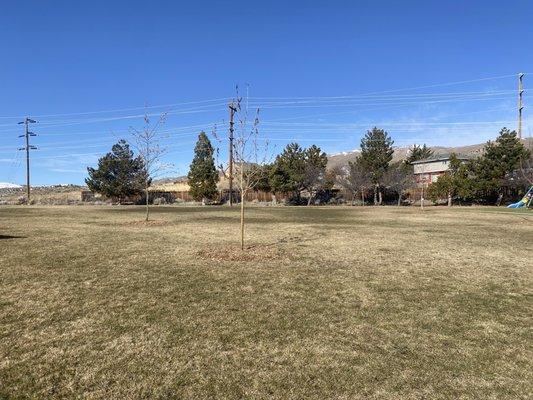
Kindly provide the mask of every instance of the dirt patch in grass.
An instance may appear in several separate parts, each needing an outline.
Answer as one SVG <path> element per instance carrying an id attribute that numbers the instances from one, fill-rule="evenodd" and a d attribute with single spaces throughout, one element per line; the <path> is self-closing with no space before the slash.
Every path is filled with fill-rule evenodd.
<path id="1" fill-rule="evenodd" d="M 142 220 L 140 221 L 132 221 L 124 222 L 123 225 L 128 226 L 144 227 L 147 226 L 163 226 L 168 224 L 168 221 L 164 220 L 150 220 L 148 221 Z"/>
<path id="2" fill-rule="evenodd" d="M 283 260 L 289 260 L 289 255 L 283 248 L 278 245 L 253 245 L 245 246 L 244 251 L 237 245 L 229 245 L 227 246 L 212 246 L 199 250 L 196 254 L 199 258 L 214 261 L 260 261 Z"/>

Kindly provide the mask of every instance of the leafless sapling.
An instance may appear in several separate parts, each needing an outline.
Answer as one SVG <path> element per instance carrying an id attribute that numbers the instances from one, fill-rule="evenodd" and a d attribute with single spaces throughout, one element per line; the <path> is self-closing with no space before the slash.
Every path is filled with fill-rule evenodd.
<path id="1" fill-rule="evenodd" d="M 145 202 L 146 209 L 145 220 L 148 221 L 150 212 L 149 203 L 149 188 L 153 180 L 161 176 L 162 173 L 170 168 L 170 164 L 163 162 L 163 157 L 167 152 L 167 148 L 161 144 L 162 135 L 160 129 L 165 123 L 167 114 L 164 113 L 158 116 L 155 123 L 151 122 L 149 114 L 145 112 L 144 121 L 144 126 L 140 129 L 130 127 L 130 130 L 135 140 L 135 147 L 144 164 L 145 170 L 144 182 Z"/>
<path id="2" fill-rule="evenodd" d="M 397 163 L 390 166 L 388 170 L 385 173 L 383 178 L 385 186 L 393 190 L 398 194 L 398 198 L 397 205 L 400 206 L 405 191 L 415 186 L 414 176 L 409 165 L 405 165 L 404 163 Z"/>
<path id="3" fill-rule="evenodd" d="M 354 203 L 355 197 L 360 194 L 363 207 L 365 204 L 365 193 L 368 188 L 372 186 L 371 175 L 370 173 L 357 158 L 354 162 L 349 162 L 348 166 L 340 167 L 337 170 L 337 178 L 336 176 L 337 183 L 352 194 L 352 206 Z"/>
<path id="4" fill-rule="evenodd" d="M 247 107 L 242 107 L 241 100 L 237 100 L 237 112 L 236 112 L 238 127 L 234 141 L 234 158 L 236 166 L 234 180 L 239 191 L 240 195 L 240 234 L 241 250 L 244 250 L 245 230 L 245 211 L 246 193 L 256 187 L 262 178 L 262 169 L 257 167 L 267 164 L 269 156 L 269 146 L 268 141 L 259 139 L 259 109 L 256 109 L 253 121 L 249 121 L 248 112 Z"/>

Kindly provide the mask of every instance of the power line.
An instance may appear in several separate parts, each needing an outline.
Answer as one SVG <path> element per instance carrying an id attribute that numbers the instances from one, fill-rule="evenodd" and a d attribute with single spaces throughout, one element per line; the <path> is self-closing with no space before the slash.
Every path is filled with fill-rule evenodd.
<path id="1" fill-rule="evenodd" d="M 287 122 L 272 122 L 274 123 L 266 122 L 262 123 L 262 125 L 273 125 L 290 126 L 301 125 L 318 126 L 342 126 L 351 128 L 356 127 L 363 127 L 371 125 L 383 126 L 404 125 L 472 125 L 495 124 L 503 124 L 513 122 L 510 120 L 497 120 L 493 121 L 476 121 L 454 122 L 418 122 L 412 121 L 390 122 L 385 121 L 379 122 L 375 122 L 371 124 L 367 123 L 335 123 L 293 122 L 295 123 Z"/>
<path id="2" fill-rule="evenodd" d="M 49 127 L 81 125 L 89 123 L 110 122 L 131 119 L 144 118 L 146 115 L 151 116 L 157 116 L 161 113 L 150 113 L 146 114 L 138 114 L 115 117 L 84 119 L 56 120 L 55 121 L 41 122 L 41 125 Z M 225 106 L 225 104 L 216 104 L 207 106 L 184 109 L 177 109 L 166 112 L 167 115 L 171 115 L 188 114 L 204 112 L 217 111 L 221 110 L 220 106 Z M 0 124 L 0 127 L 9 127 L 14 124 L 9 123 L 7 124 Z M 206 109 L 206 107 L 218 107 L 211 109 Z"/>
<path id="3" fill-rule="evenodd" d="M 18 168 L 18 162 L 20 162 L 20 151 L 17 149 L 12 160 L 8 169 L 7 177 L 7 181 L 10 182 L 14 174 L 14 173 Z"/>
<path id="4" fill-rule="evenodd" d="M 276 101 L 281 102 L 291 101 L 298 102 L 340 101 L 357 100 L 391 100 L 418 98 L 429 98 L 452 97 L 493 96 L 514 93 L 514 90 L 493 90 L 489 91 L 467 92 L 424 93 L 394 95 L 393 94 L 385 95 L 366 95 L 344 96 L 305 97 L 252 97 L 250 99 L 256 102 L 272 102 Z"/>
<path id="5" fill-rule="evenodd" d="M 516 74 L 510 74 L 506 75 L 496 76 L 467 80 L 450 82 L 434 84 L 408 88 L 383 91 L 373 92 L 366 94 L 373 94 L 390 93 L 403 91 L 424 89 L 429 88 L 449 86 L 486 81 L 491 80 L 502 79 L 516 76 Z"/>
<path id="6" fill-rule="evenodd" d="M 510 96 L 501 96 L 492 98 L 484 97 L 468 97 L 462 98 L 425 101 L 414 101 L 397 104 L 393 102 L 391 103 L 351 103 L 345 102 L 347 103 L 329 104 L 331 103 L 323 104 L 303 104 L 291 103 L 285 104 L 260 106 L 261 109 L 276 109 L 280 108 L 284 109 L 291 108 L 315 108 L 338 107 L 376 106 L 384 106 L 390 105 L 394 106 L 423 105 L 457 102 L 458 103 L 472 101 L 503 100 L 512 98 Z"/>
<path id="7" fill-rule="evenodd" d="M 105 130 L 95 131 L 85 131 L 79 132 L 71 131 L 63 133 L 59 132 L 44 132 L 51 137 L 54 136 L 61 136 L 84 135 L 111 134 L 113 135 L 120 134 L 128 134 L 131 132 L 127 129 L 120 129 L 120 131 L 108 130 L 110 131 L 105 132 Z M 193 129 L 201 129 L 214 124 L 222 122 L 220 121 L 215 121 L 213 122 L 208 122 L 206 123 L 193 125 L 172 127 L 161 130 L 160 132 L 165 133 L 171 133 L 175 131 Z M 41 132 L 45 130 L 50 127 L 44 127 Z M 6 132 L 12 132 L 10 131 L 3 131 Z"/>
<path id="8" fill-rule="evenodd" d="M 380 105 L 384 102 L 396 102 L 399 100 L 407 100 L 408 102 L 400 104 L 393 104 L 394 106 L 401 105 L 432 104 L 436 103 L 469 101 L 482 100 L 489 100 L 506 99 L 506 92 L 496 92 L 492 93 L 484 93 L 451 97 L 447 97 L 443 99 L 430 100 L 428 99 L 420 101 L 413 101 L 409 98 L 401 99 L 403 98 L 390 99 L 386 98 L 380 99 L 376 98 L 368 99 L 374 101 L 379 101 L 379 103 L 360 102 L 367 99 L 340 99 L 326 102 L 325 104 L 313 104 L 317 101 L 298 101 L 253 103 L 254 108 L 257 106 L 263 109 L 284 108 L 299 108 L 346 107 Z M 42 127 L 55 127 L 80 125 L 92 123 L 101 123 L 132 119 L 142 118 L 147 114 L 130 115 L 104 118 L 82 119 L 58 120 L 45 122 L 41 122 Z M 186 109 L 177 109 L 168 111 L 168 115 L 174 115 L 215 111 L 219 111 L 221 104 L 212 104 L 214 105 L 203 106 Z M 0 127 L 7 127 L 12 126 L 11 124 L 0 124 Z M 149 113 L 148 116 L 152 116 L 159 115 L 159 113 Z"/>
<path id="9" fill-rule="evenodd" d="M 442 122 L 390 121 L 373 122 L 373 124 L 365 123 L 323 123 L 301 122 L 265 122 L 261 124 L 266 127 L 262 130 L 271 133 L 305 133 L 309 134 L 316 133 L 328 133 L 341 135 L 348 133 L 353 134 L 355 130 L 365 129 L 372 125 L 380 126 L 386 129 L 392 129 L 395 133 L 408 132 L 419 132 L 423 130 L 445 128 L 450 131 L 470 131 L 472 126 L 485 126 L 490 130 L 492 125 L 499 125 L 501 126 L 513 124 L 511 120 L 498 120 L 495 121 Z M 47 142 L 40 146 L 40 150 L 45 151 L 86 148 L 97 148 L 110 146 L 113 144 L 107 141 L 103 143 L 101 139 L 92 139 L 88 140 L 83 140 L 55 142 Z M 196 135 L 192 132 L 172 134 L 165 140 L 171 140 L 176 137 L 184 137 Z M 0 147 L 0 154 L 10 152 L 1 150 L 11 148 L 10 146 Z M 68 146 L 73 143 L 75 146 Z M 107 139 L 114 139 L 110 137 Z"/>
<path id="10" fill-rule="evenodd" d="M 414 87 L 371 92 L 355 95 L 328 97 L 279 97 L 278 99 L 292 98 L 296 99 L 313 99 L 342 98 L 365 97 L 377 94 L 391 93 L 429 88 L 448 86 L 492 80 L 501 79 L 516 76 L 516 74 L 505 75 L 488 77 L 468 80 L 440 83 Z M 213 102 L 224 102 L 228 100 L 228 97 L 217 98 L 204 100 L 183 102 L 168 104 L 149 106 L 102 110 L 94 111 L 68 113 L 48 114 L 44 114 L 36 115 L 36 117 L 41 118 L 64 116 L 87 115 L 101 114 L 117 112 L 132 111 L 144 109 L 153 109 L 195 104 L 201 104 Z M 0 119 L 14 119 L 23 118 L 23 116 L 0 116 Z M 257 99 L 268 99 L 268 97 L 254 97 Z"/>
<path id="11" fill-rule="evenodd" d="M 37 118 L 43 118 L 63 116 L 88 115 L 108 113 L 130 111 L 145 109 L 165 108 L 169 107 L 173 107 L 183 105 L 199 104 L 212 102 L 219 101 L 227 101 L 228 98 L 216 98 L 214 99 L 205 100 L 197 101 L 193 101 L 177 103 L 170 104 L 128 108 L 116 109 L 94 111 L 71 113 L 54 114 L 40 115 L 36 115 Z M 13 119 L 24 118 L 19 116 L 0 116 L 0 119 Z"/>

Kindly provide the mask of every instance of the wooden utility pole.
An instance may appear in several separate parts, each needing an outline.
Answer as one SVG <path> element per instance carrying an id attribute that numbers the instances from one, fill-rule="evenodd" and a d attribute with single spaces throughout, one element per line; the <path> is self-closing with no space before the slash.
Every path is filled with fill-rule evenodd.
<path id="1" fill-rule="evenodd" d="M 233 144 L 234 136 L 234 115 L 237 109 L 232 101 L 229 105 L 229 117 L 230 115 L 229 124 L 229 173 L 228 177 L 229 183 L 229 205 L 232 206 L 233 204 L 233 167 L 234 161 L 233 152 L 234 148 Z"/>
<path id="2" fill-rule="evenodd" d="M 518 76 L 518 138 L 522 140 L 522 120 L 523 100 L 523 91 L 524 93 L 523 84 L 523 79 L 524 73 L 519 73 Z"/>
<path id="3" fill-rule="evenodd" d="M 18 137 L 25 137 L 25 147 L 19 148 L 19 150 L 26 150 L 26 182 L 27 200 L 27 204 L 30 205 L 30 150 L 36 150 L 37 148 L 29 144 L 29 136 L 36 136 L 36 134 L 29 131 L 29 123 L 36 123 L 36 121 L 26 117 L 24 121 L 19 122 L 18 124 L 24 124 L 25 128 L 25 133 Z"/>

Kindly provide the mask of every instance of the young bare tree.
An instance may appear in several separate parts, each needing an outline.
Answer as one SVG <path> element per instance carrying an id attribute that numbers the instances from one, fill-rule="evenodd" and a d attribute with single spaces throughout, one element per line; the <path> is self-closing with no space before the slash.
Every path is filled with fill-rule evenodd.
<path id="1" fill-rule="evenodd" d="M 383 178 L 385 186 L 395 191 L 398 195 L 398 200 L 397 205 L 400 206 L 401 204 L 402 198 L 406 190 L 413 188 L 416 185 L 412 169 L 412 166 L 408 165 L 404 163 L 396 163 L 391 165 L 385 173 Z"/>
<path id="2" fill-rule="evenodd" d="M 256 110 L 253 122 L 249 122 L 247 107 L 242 107 L 240 98 L 236 103 L 238 127 L 234 143 L 234 160 L 237 167 L 235 173 L 234 180 L 239 191 L 240 195 L 240 234 L 241 250 L 244 250 L 245 232 L 245 211 L 246 193 L 256 187 L 262 181 L 262 169 L 257 167 L 264 165 L 268 162 L 269 153 L 268 150 L 269 146 L 267 141 L 261 141 L 259 137 L 259 109 Z"/>
<path id="3" fill-rule="evenodd" d="M 359 194 L 361 195 L 362 205 L 365 206 L 365 192 L 367 188 L 371 186 L 371 174 L 362 164 L 358 158 L 352 162 L 350 161 L 347 167 L 341 167 L 337 169 L 336 179 L 338 183 L 352 194 L 352 204 L 353 206 L 355 197 Z"/>
<path id="4" fill-rule="evenodd" d="M 261 140 L 259 136 L 259 109 L 255 110 L 253 120 L 250 120 L 248 110 L 248 101 L 239 96 L 238 87 L 237 88 L 237 98 L 232 101 L 232 105 L 234 108 L 234 117 L 237 126 L 233 140 L 233 168 L 231 168 L 233 182 L 240 196 L 240 247 L 244 252 L 245 232 L 245 212 L 246 194 L 250 191 L 255 190 L 265 184 L 265 175 L 266 171 L 270 172 L 270 168 L 268 165 L 271 160 L 269 144 L 267 140 Z M 219 167 L 221 173 L 226 179 L 230 178 L 230 168 L 225 168 L 223 164 L 219 162 L 220 151 L 218 146 L 215 152 L 216 156 L 216 163 Z M 215 125 L 212 131 L 212 135 L 221 146 L 222 139 L 217 132 L 217 126 Z"/>
<path id="5" fill-rule="evenodd" d="M 143 182 L 144 186 L 146 212 L 145 221 L 149 221 L 149 188 L 153 180 L 161 176 L 162 173 L 170 168 L 170 164 L 163 162 L 162 158 L 167 152 L 167 148 L 161 144 L 162 135 L 160 129 L 164 124 L 166 120 L 166 112 L 157 117 L 156 123 L 152 123 L 147 112 L 144 117 L 144 125 L 141 130 L 130 126 L 130 130 L 135 141 L 135 147 L 145 166 L 145 174 Z"/>

